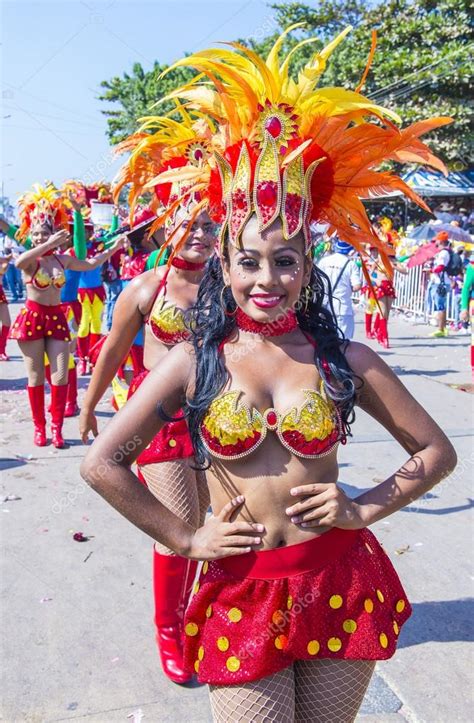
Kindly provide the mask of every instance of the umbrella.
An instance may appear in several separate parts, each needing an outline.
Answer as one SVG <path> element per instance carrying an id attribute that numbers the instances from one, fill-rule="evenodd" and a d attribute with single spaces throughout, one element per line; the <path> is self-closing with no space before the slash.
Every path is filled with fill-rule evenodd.
<path id="1" fill-rule="evenodd" d="M 428 222 L 421 225 L 410 232 L 409 237 L 417 241 L 432 241 L 439 232 L 444 231 L 448 233 L 450 241 L 451 240 L 468 243 L 472 241 L 470 234 L 464 230 L 457 226 L 454 226 L 448 223 L 436 223 Z"/>
<path id="2" fill-rule="evenodd" d="M 468 243 L 472 242 L 471 235 L 466 231 L 460 227 L 445 223 L 436 225 L 437 232 L 444 231 L 448 233 L 449 239 L 458 242 L 463 242 Z"/>
<path id="3" fill-rule="evenodd" d="M 421 265 L 434 257 L 440 250 L 436 243 L 431 243 L 425 245 L 420 248 L 412 255 L 407 264 L 407 267 L 410 268 Z"/>

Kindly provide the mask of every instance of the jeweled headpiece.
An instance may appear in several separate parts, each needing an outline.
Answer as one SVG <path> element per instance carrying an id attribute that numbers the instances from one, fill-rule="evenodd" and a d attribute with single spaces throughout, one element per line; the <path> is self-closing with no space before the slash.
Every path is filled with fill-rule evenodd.
<path id="1" fill-rule="evenodd" d="M 451 119 L 442 117 L 421 121 L 400 131 L 395 124 L 401 120 L 395 113 L 379 106 L 360 94 L 375 50 L 375 36 L 367 66 L 360 83 L 354 91 L 336 87 L 317 89 L 317 85 L 330 55 L 352 28 L 347 28 L 322 50 L 314 54 L 294 80 L 289 74 L 290 58 L 301 46 L 319 40 L 314 38 L 301 41 L 281 62 L 279 56 L 284 37 L 301 23 L 287 29 L 278 39 L 265 60 L 250 49 L 237 43 L 228 43 L 233 49 L 211 49 L 186 56 L 164 72 L 180 66 L 191 66 L 201 73 L 195 79 L 172 92 L 162 100 L 178 99 L 192 111 L 201 113 L 217 124 L 218 131 L 213 140 L 213 157 L 196 180 L 202 193 L 209 195 L 211 214 L 222 225 L 221 238 L 238 245 L 243 226 L 254 212 L 261 232 L 280 217 L 285 238 L 290 239 L 301 231 L 304 235 L 307 251 L 312 243 L 308 225 L 314 220 L 328 224 L 330 230 L 362 252 L 364 243 L 370 242 L 377 246 L 388 264 L 383 245 L 368 219 L 361 199 L 400 191 L 423 208 L 428 209 L 423 200 L 395 174 L 375 170 L 383 161 L 414 162 L 430 165 L 446 173 L 444 165 L 418 138 L 431 129 L 450 123 Z M 177 181 L 181 177 L 179 169 L 157 177 Z"/>

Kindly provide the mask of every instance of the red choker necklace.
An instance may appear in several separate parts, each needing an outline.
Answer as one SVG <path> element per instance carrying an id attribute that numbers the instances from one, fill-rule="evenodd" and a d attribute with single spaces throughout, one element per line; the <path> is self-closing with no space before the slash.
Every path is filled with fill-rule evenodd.
<path id="1" fill-rule="evenodd" d="M 258 322 L 250 317 L 238 307 L 236 311 L 235 317 L 238 328 L 245 331 L 269 337 L 282 335 L 290 332 L 297 328 L 298 324 L 295 312 L 292 310 L 288 311 L 283 317 L 279 318 L 272 322 Z"/>
<path id="2" fill-rule="evenodd" d="M 200 262 L 198 263 L 187 261 L 178 256 L 174 256 L 171 261 L 171 265 L 181 270 L 194 271 L 199 271 L 205 268 L 206 262 Z"/>

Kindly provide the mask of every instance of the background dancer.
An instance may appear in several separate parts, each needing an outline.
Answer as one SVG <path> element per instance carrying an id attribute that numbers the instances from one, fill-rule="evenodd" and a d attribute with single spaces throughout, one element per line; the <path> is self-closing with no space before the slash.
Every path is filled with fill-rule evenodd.
<path id="1" fill-rule="evenodd" d="M 10 330 L 10 338 L 17 340 L 25 362 L 28 376 L 28 392 L 35 432 L 34 443 L 39 447 L 47 444 L 44 399 L 45 353 L 49 361 L 51 369 L 51 428 L 53 445 L 59 449 L 65 446 L 62 429 L 67 393 L 69 349 L 70 336 L 67 321 L 60 303 L 61 290 L 66 282 L 65 269 L 82 271 L 99 267 L 121 243 L 121 239 L 117 240 L 115 246 L 92 259 L 81 260 L 65 254 L 58 249 L 67 242 L 68 215 L 63 201 L 54 188 L 36 186 L 33 192 L 24 195 L 20 201 L 20 217 L 22 221 L 19 232 L 20 236 L 30 235 L 32 247 L 18 258 L 16 265 L 24 273 L 27 289 L 27 300 Z"/>

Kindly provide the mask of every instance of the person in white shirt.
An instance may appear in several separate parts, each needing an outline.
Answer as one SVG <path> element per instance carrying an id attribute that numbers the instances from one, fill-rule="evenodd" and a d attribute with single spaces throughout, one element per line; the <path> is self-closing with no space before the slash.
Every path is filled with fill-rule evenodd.
<path id="1" fill-rule="evenodd" d="M 450 261 L 450 255 L 449 250 L 450 244 L 447 233 L 441 231 L 436 238 L 440 250 L 434 259 L 431 282 L 434 284 L 434 311 L 437 312 L 437 319 L 438 329 L 429 335 L 433 337 L 448 337 L 446 326 L 446 298 L 450 288 L 450 280 L 446 273 L 446 269 Z"/>
<path id="2" fill-rule="evenodd" d="M 352 302 L 352 294 L 361 289 L 361 272 L 357 265 L 355 259 L 349 255 L 354 250 L 351 245 L 336 238 L 333 242 L 333 253 L 322 258 L 318 263 L 318 267 L 329 277 L 331 288 L 333 309 L 339 327 L 347 339 L 353 339 L 355 324 L 354 308 Z"/>

